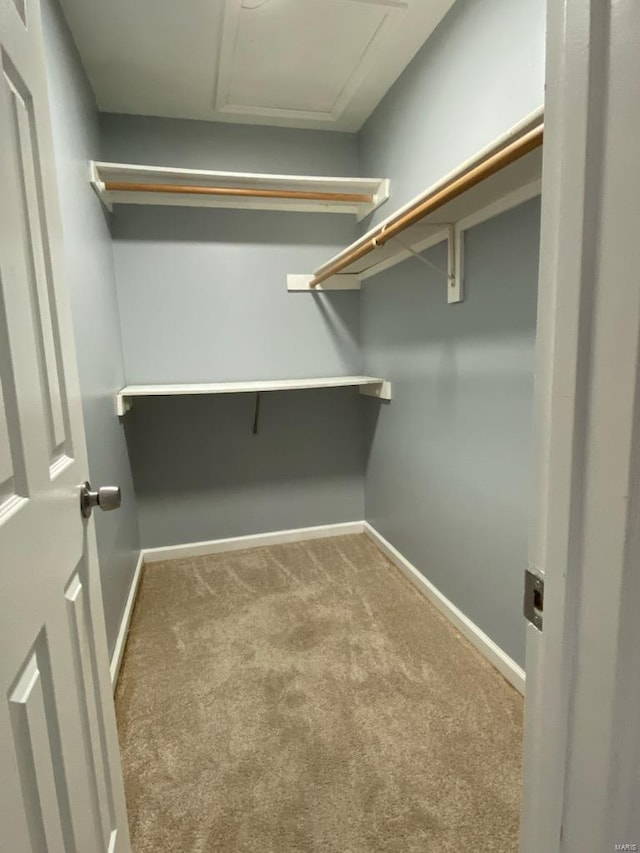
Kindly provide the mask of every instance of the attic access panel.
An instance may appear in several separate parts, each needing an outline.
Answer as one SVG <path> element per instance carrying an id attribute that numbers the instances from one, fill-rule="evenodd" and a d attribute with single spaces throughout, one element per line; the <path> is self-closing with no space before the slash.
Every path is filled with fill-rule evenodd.
<path id="1" fill-rule="evenodd" d="M 226 0 L 215 107 L 217 111 L 254 116 L 323 120 L 333 123 L 338 120 L 358 92 L 359 87 L 374 64 L 385 62 L 385 50 L 396 26 L 409 8 L 409 0 L 297 0 L 291 3 L 280 0 Z"/>

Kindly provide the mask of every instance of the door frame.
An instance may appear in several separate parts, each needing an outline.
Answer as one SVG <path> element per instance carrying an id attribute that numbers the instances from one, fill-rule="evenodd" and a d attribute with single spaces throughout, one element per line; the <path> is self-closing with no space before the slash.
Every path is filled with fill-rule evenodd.
<path id="1" fill-rule="evenodd" d="M 545 132 L 536 380 L 536 502 L 531 535 L 530 568 L 545 580 L 544 632 L 527 625 L 527 687 L 525 733 L 525 783 L 521 836 L 522 853 L 593 851 L 640 848 L 640 818 L 633 813 L 640 789 L 637 773 L 640 749 L 637 715 L 640 699 L 640 581 L 640 255 L 640 169 L 636 143 L 640 136 L 637 100 L 639 73 L 640 7 L 632 0 L 548 0 Z"/>

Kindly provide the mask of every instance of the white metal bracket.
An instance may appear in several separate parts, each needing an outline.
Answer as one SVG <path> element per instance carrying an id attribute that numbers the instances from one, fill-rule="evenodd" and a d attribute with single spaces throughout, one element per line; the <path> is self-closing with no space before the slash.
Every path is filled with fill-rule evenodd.
<path id="1" fill-rule="evenodd" d="M 442 227 L 447 227 L 448 259 L 448 266 L 446 271 L 436 264 L 429 260 L 412 247 L 404 242 L 398 237 L 393 238 L 409 253 L 428 267 L 447 278 L 447 303 L 454 303 L 463 301 L 462 281 L 463 277 L 463 265 L 462 254 L 463 248 L 462 233 L 458 226 L 454 224 L 448 223 Z"/>

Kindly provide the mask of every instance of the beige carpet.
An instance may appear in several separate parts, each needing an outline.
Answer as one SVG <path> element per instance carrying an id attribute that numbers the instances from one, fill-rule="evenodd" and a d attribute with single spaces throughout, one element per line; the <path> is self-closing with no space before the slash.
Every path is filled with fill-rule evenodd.
<path id="1" fill-rule="evenodd" d="M 117 692 L 117 710 L 134 853 L 403 853 L 516 851 L 521 789 L 522 699 L 363 535 L 342 537 L 152 564 L 144 572 Z"/>

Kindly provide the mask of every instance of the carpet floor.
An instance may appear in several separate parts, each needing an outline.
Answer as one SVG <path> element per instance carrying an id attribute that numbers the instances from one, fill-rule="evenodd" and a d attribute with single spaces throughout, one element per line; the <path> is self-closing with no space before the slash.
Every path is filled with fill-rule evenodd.
<path id="1" fill-rule="evenodd" d="M 509 853 L 518 849 L 523 713 L 523 699 L 362 534 L 152 564 L 144 569 L 115 699 L 134 853 L 443 853 L 465 851 Z"/>

